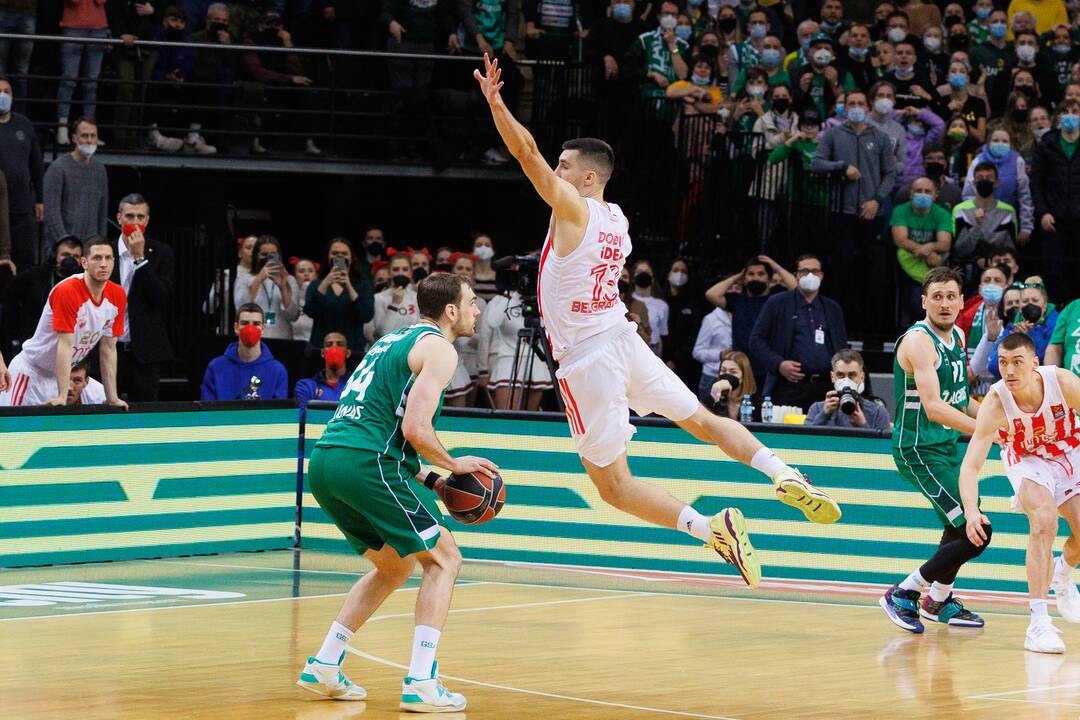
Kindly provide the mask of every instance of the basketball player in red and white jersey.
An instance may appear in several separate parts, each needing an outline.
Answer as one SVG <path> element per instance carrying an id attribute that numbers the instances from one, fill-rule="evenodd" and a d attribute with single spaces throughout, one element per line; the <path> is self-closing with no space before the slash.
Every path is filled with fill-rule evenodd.
<path id="1" fill-rule="evenodd" d="M 967 524 L 965 529 L 971 542 L 980 546 L 986 539 L 983 526 L 990 523 L 978 509 L 978 476 L 992 443 L 999 442 L 1007 476 L 1015 492 L 1011 505 L 1029 516 L 1029 534 L 1026 561 L 1031 619 L 1025 638 L 1025 649 L 1036 652 L 1063 653 L 1065 646 L 1047 611 L 1048 589 L 1053 589 L 1061 615 L 1071 623 L 1080 623 L 1080 593 L 1071 578 L 1080 557 L 1080 415 L 1080 379 L 1060 367 L 1039 365 L 1034 342 L 1024 333 L 1017 332 L 1005 337 L 999 348 L 998 361 L 1002 380 L 994 384 L 978 410 L 976 429 L 961 465 L 959 484 Z M 1061 555 L 1051 557 L 1059 516 L 1065 519 L 1072 530 Z"/>
<path id="2" fill-rule="evenodd" d="M 474 71 L 503 141 L 537 191 L 553 212 L 540 263 L 538 300 L 544 326 L 560 368 L 557 377 L 575 444 L 586 470 L 606 503 L 654 524 L 683 531 L 711 545 L 723 558 L 736 566 L 748 584 L 755 587 L 760 579 L 760 564 L 749 541 L 744 518 L 738 509 L 728 508 L 709 519 L 661 489 L 631 477 L 625 446 L 635 431 L 629 420 L 630 407 L 643 416 L 654 412 L 667 417 L 699 439 L 719 446 L 727 455 L 760 470 L 772 479 L 781 500 L 800 509 L 813 522 L 832 523 L 840 518 L 840 508 L 829 496 L 813 487 L 798 471 L 786 465 L 739 423 L 713 415 L 639 337 L 619 296 L 618 280 L 632 247 L 626 217 L 618 206 L 604 201 L 604 189 L 614 169 L 613 150 L 601 140 L 585 138 L 566 142 L 554 171 L 546 162 L 529 132 L 511 116 L 499 93 L 501 86 L 499 65 L 485 56 L 485 73 Z"/>
<path id="3" fill-rule="evenodd" d="M 116 386 L 116 339 L 122 335 L 126 296 L 121 286 L 109 280 L 115 261 L 114 252 L 109 242 L 101 238 L 92 238 L 85 244 L 84 273 L 71 275 L 52 288 L 33 337 L 26 341 L 10 365 L 11 385 L 0 394 L 0 406 L 66 405 L 71 369 L 86 358 L 100 342 L 100 366 L 107 404 L 126 407 L 126 403 L 118 397 Z"/>

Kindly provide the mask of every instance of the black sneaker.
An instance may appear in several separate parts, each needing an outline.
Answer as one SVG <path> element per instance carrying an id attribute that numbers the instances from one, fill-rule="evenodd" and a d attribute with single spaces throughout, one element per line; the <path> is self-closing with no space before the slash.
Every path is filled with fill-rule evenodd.
<path id="1" fill-rule="evenodd" d="M 919 616 L 919 606 L 921 593 L 913 590 L 905 590 L 894 584 L 879 600 L 879 604 L 892 622 L 899 627 L 910 632 L 919 634 L 924 632 L 924 627 Z"/>
<path id="2" fill-rule="evenodd" d="M 951 593 L 944 601 L 939 602 L 934 600 L 928 595 L 923 599 L 919 613 L 923 618 L 953 626 L 966 627 L 983 627 L 985 623 L 981 617 L 965 608 L 960 601 L 955 599 Z"/>

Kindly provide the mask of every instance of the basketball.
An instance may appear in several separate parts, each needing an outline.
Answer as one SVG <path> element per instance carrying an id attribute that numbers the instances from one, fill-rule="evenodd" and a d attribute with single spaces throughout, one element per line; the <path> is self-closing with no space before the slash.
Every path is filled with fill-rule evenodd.
<path id="1" fill-rule="evenodd" d="M 499 513 L 505 501 L 506 493 L 505 485 L 500 475 L 489 477 L 480 473 L 469 473 L 459 475 L 451 473 L 442 489 L 441 497 L 448 512 L 456 520 L 464 524 L 480 524 L 490 521 Z"/>

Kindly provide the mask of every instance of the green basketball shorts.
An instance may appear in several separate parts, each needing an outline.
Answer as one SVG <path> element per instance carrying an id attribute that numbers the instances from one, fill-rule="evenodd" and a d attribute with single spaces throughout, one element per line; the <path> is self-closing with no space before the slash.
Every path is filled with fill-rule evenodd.
<path id="1" fill-rule="evenodd" d="M 894 462 L 901 476 L 920 491 L 929 500 L 944 526 L 963 527 L 965 520 L 959 489 L 959 473 L 962 460 L 956 444 L 949 443 L 911 448 L 893 448 Z"/>
<path id="2" fill-rule="evenodd" d="M 434 494 L 419 484 L 391 458 L 373 452 L 339 447 L 315 447 L 310 458 L 308 474 L 310 491 L 324 511 L 341 531 L 357 553 L 362 554 L 368 549 L 377 550 L 388 544 L 402 557 L 419 552 L 433 549 L 439 537 L 443 517 L 436 503 Z"/>

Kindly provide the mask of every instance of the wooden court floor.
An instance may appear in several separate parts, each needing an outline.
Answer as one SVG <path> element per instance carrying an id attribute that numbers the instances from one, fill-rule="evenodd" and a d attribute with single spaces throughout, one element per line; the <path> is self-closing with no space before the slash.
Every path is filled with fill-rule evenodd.
<path id="1" fill-rule="evenodd" d="M 758 593 L 695 579 L 469 564 L 438 652 L 446 684 L 469 697 L 469 711 L 449 716 L 483 719 L 729 718 L 745 720 L 772 718 L 1080 718 L 1080 628 L 1057 620 L 1071 651 L 1063 656 L 1036 656 L 1021 649 L 1027 620 L 1016 597 L 986 597 L 968 604 L 990 613 L 984 632 L 932 627 L 920 638 L 894 630 L 874 603 L 876 589 L 777 584 Z M 304 552 L 297 561 L 293 553 L 266 553 L 0 571 L 0 718 L 7 720 L 186 718 L 332 720 L 411 717 L 396 710 L 403 663 L 408 663 L 415 583 L 394 594 L 369 625 L 356 635 L 344 670 L 370 693 L 366 703 L 321 701 L 292 685 L 306 656 L 316 650 L 359 566 L 354 558 Z"/>

